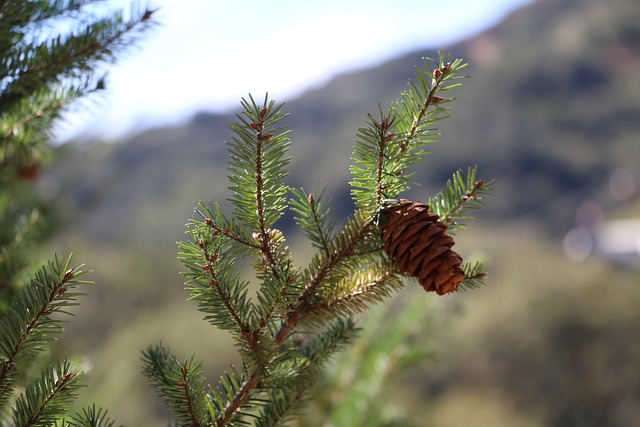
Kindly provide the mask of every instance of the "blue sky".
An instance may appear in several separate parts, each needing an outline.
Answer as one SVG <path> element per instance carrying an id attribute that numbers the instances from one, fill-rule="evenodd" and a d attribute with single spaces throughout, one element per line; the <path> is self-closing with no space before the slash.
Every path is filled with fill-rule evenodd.
<path id="1" fill-rule="evenodd" d="M 109 68 L 109 90 L 96 102 L 83 102 L 70 111 L 55 132 L 57 139 L 62 140 L 84 133 L 114 138 L 151 126 L 182 123 L 198 111 L 223 112 L 239 105 L 240 98 L 250 93 L 259 97 L 268 91 L 271 98 L 284 101 L 325 82 L 338 73 L 369 67 L 415 49 L 445 47 L 491 27 L 515 9 L 533 0 L 475 0 L 441 1 L 429 0 L 326 0 L 322 1 L 286 0 L 258 1 L 222 0 L 151 0 L 151 6 L 160 8 L 156 16 L 160 23 L 115 65 Z M 111 0 L 115 6 L 131 4 L 124 0 Z"/>

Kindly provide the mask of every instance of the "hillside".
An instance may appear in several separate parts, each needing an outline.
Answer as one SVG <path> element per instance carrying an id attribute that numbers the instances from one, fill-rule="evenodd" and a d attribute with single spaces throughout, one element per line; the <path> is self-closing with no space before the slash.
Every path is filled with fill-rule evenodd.
<path id="1" fill-rule="evenodd" d="M 478 293 L 457 295 L 447 303 L 463 315 L 440 344 L 445 351 L 458 356 L 442 363 L 442 370 L 415 386 L 414 399 L 442 402 L 442 409 L 461 397 L 470 412 L 489 399 L 498 415 L 507 408 L 528 417 L 529 423 L 493 420 L 485 425 L 538 425 L 542 426 L 633 425 L 638 409 L 617 408 L 615 402 L 637 398 L 637 347 L 628 332 L 638 329 L 636 273 L 599 261 L 579 266 L 565 260 L 559 240 L 575 223 L 576 211 L 584 201 L 593 201 L 607 214 L 628 212 L 637 197 L 627 204 L 615 200 L 608 190 L 610 173 L 622 167 L 640 180 L 640 26 L 640 3 L 634 0 L 541 0 L 513 14 L 492 30 L 446 50 L 471 62 L 463 88 L 456 90 L 451 119 L 441 122 L 442 141 L 431 146 L 432 155 L 417 172 L 416 181 L 424 183 L 408 196 L 426 201 L 456 169 L 476 164 L 484 177 L 497 180 L 495 195 L 459 245 L 462 252 L 475 248 L 490 260 L 490 286 Z M 159 339 L 184 353 L 217 354 L 205 367 L 212 381 L 231 359 L 232 350 L 204 344 L 202 336 L 219 337 L 185 299 L 174 242 L 183 238 L 184 225 L 198 199 L 222 201 L 228 198 L 225 143 L 230 134 L 225 125 L 235 116 L 200 113 L 184 126 L 153 129 L 116 143 L 96 141 L 81 146 L 70 144 L 58 148 L 57 159 L 40 182 L 41 194 L 50 201 L 57 231 L 44 251 L 73 251 L 94 270 L 96 283 L 62 343 L 94 361 L 91 389 L 99 403 L 109 408 L 119 423 L 142 425 L 142 420 L 165 425 L 163 411 L 139 401 L 154 398 L 138 372 L 139 349 Z M 363 126 L 367 114 L 397 98 L 423 56 L 436 57 L 436 50 L 426 49 L 396 59 L 375 68 L 338 76 L 326 85 L 285 103 L 292 140 L 291 186 L 328 185 L 338 222 L 350 211 L 348 163 L 357 128 Z M 585 406 L 593 408 L 593 402 L 603 402 L 591 424 L 581 417 Z M 574 375 L 584 377 L 583 386 L 574 382 Z M 453 380 L 469 388 L 457 390 Z M 634 375 L 622 374 L 615 369 L 630 370 Z M 472 353 L 474 361 L 461 360 Z"/>
<path id="2" fill-rule="evenodd" d="M 422 188 L 415 197 L 425 199 L 457 168 L 476 163 L 485 176 L 500 182 L 490 215 L 499 218 L 542 220 L 557 233 L 571 227 L 576 206 L 589 197 L 607 202 L 606 190 L 609 174 L 619 167 L 633 170 L 640 160 L 637 139 L 640 129 L 640 86 L 636 77 L 640 67 L 640 32 L 633 17 L 639 6 L 631 1 L 618 1 L 615 8 L 596 1 L 542 1 L 513 15 L 497 28 L 447 50 L 452 56 L 466 58 L 471 64 L 464 87 L 455 94 L 460 100 L 453 104 L 453 118 L 441 123 L 442 142 L 431 147 L 438 161 L 426 162 L 416 179 L 434 186 Z M 221 199 L 226 173 L 220 169 L 227 155 L 223 142 L 229 134 L 224 125 L 235 118 L 201 113 L 184 127 L 152 129 L 117 144 L 94 149 L 68 150 L 60 164 L 48 179 L 58 183 L 57 188 L 73 189 L 71 205 L 64 205 L 84 218 L 83 235 L 102 239 L 112 235 L 103 216 L 125 228 L 141 205 L 190 206 L 200 198 Z M 339 213 L 348 211 L 348 164 L 356 129 L 364 124 L 365 115 L 397 98 L 422 56 L 435 57 L 437 52 L 427 50 L 407 55 L 376 68 L 337 77 L 325 86 L 286 103 L 286 110 L 292 114 L 286 123 L 293 131 L 291 184 L 296 185 L 328 184 L 338 204 L 347 204 Z M 84 167 L 72 173 L 66 163 Z M 58 200 L 63 194 L 47 191 Z M 331 168 L 316 160 L 325 159 Z M 61 169 L 68 177 L 60 180 Z"/>

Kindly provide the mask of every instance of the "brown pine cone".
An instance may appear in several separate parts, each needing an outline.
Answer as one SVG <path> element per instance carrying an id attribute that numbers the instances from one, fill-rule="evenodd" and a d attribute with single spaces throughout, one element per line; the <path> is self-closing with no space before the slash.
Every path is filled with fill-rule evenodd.
<path id="1" fill-rule="evenodd" d="M 384 212 L 385 221 L 382 232 L 385 250 L 390 257 L 394 259 L 403 272 L 417 278 L 426 291 L 434 291 L 439 295 L 456 291 L 460 282 L 465 278 L 461 267 L 462 259 L 458 254 L 451 249 L 455 242 L 449 235 L 445 234 L 446 226 L 438 221 L 439 217 L 435 213 L 431 212 L 426 204 L 402 199 L 400 203 Z"/>

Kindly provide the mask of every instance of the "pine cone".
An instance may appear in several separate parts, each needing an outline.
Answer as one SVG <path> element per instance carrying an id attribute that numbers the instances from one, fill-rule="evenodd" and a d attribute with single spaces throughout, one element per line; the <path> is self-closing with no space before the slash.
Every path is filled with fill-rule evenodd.
<path id="1" fill-rule="evenodd" d="M 461 268 L 462 258 L 455 252 L 450 249 L 455 243 L 453 239 L 444 232 L 448 227 L 438 221 L 439 217 L 435 213 L 431 212 L 426 204 L 402 199 L 399 204 L 387 210 L 384 214 L 386 221 L 383 227 L 382 233 L 385 251 L 398 265 L 403 272 L 419 279 L 421 284 L 426 291 L 434 291 L 439 295 L 456 291 L 460 282 L 464 279 L 464 274 Z"/>

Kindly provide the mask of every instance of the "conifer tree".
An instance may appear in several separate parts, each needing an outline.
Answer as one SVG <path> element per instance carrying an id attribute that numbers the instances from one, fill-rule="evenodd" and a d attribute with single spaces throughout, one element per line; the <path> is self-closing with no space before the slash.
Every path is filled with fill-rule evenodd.
<path id="1" fill-rule="evenodd" d="M 143 352 L 144 372 L 175 416 L 176 425 L 205 426 L 249 425 L 262 426 L 283 425 L 300 411 L 321 370 L 334 354 L 354 340 L 358 331 L 353 316 L 387 299 L 403 287 L 406 279 L 416 278 L 425 290 L 443 294 L 479 286 L 484 280 L 483 265 L 466 263 L 451 249 L 454 243 L 451 231 L 461 229 L 470 209 L 481 207 L 492 183 L 476 178 L 476 168 L 456 172 L 442 191 L 423 204 L 398 198 L 413 185 L 413 170 L 426 156 L 425 146 L 438 140 L 433 124 L 449 115 L 447 92 L 459 86 L 460 71 L 467 65 L 460 60 L 449 61 L 443 53 L 436 61 L 426 59 L 405 93 L 387 109 L 380 107 L 377 115 L 368 115 L 366 127 L 358 130 L 352 158 L 352 196 L 356 207 L 352 215 L 339 227 L 330 218 L 331 204 L 322 191 L 292 188 L 285 184 L 288 162 L 289 132 L 283 124 L 287 114 L 272 100 L 257 101 L 252 97 L 242 100 L 243 111 L 230 127 L 234 135 L 229 143 L 229 174 L 232 211 L 226 214 L 219 203 L 200 203 L 186 229 L 189 239 L 179 243 L 179 258 L 186 268 L 186 288 L 209 324 L 231 333 L 243 365 L 230 368 L 215 387 L 206 385 L 202 364 L 193 356 L 181 360 L 162 345 L 151 345 Z M 276 227 L 286 210 L 292 211 L 297 223 L 317 252 L 305 267 L 298 267 L 282 232 Z M 248 260 L 259 284 L 255 293 L 240 273 L 241 260 Z"/>
<path id="2" fill-rule="evenodd" d="M 113 62 L 117 55 L 137 40 L 137 34 L 151 25 L 153 11 L 135 6 L 129 16 L 119 12 L 97 13 L 98 0 L 34 0 L 8 1 L 0 0 L 0 334 L 0 425 L 7 426 L 80 425 L 112 425 L 104 410 L 92 407 L 61 421 L 70 404 L 78 394 L 81 373 L 69 360 L 53 363 L 34 376 L 31 372 L 34 359 L 47 350 L 47 345 L 61 331 L 64 317 L 70 315 L 70 308 L 77 304 L 78 288 L 88 283 L 83 277 L 87 272 L 82 265 L 73 267 L 70 257 L 53 257 L 36 270 L 31 267 L 34 262 L 30 256 L 42 216 L 29 185 L 38 175 L 41 164 L 48 159 L 51 126 L 69 103 L 105 88 L 105 76 L 97 73 L 101 64 Z"/>

